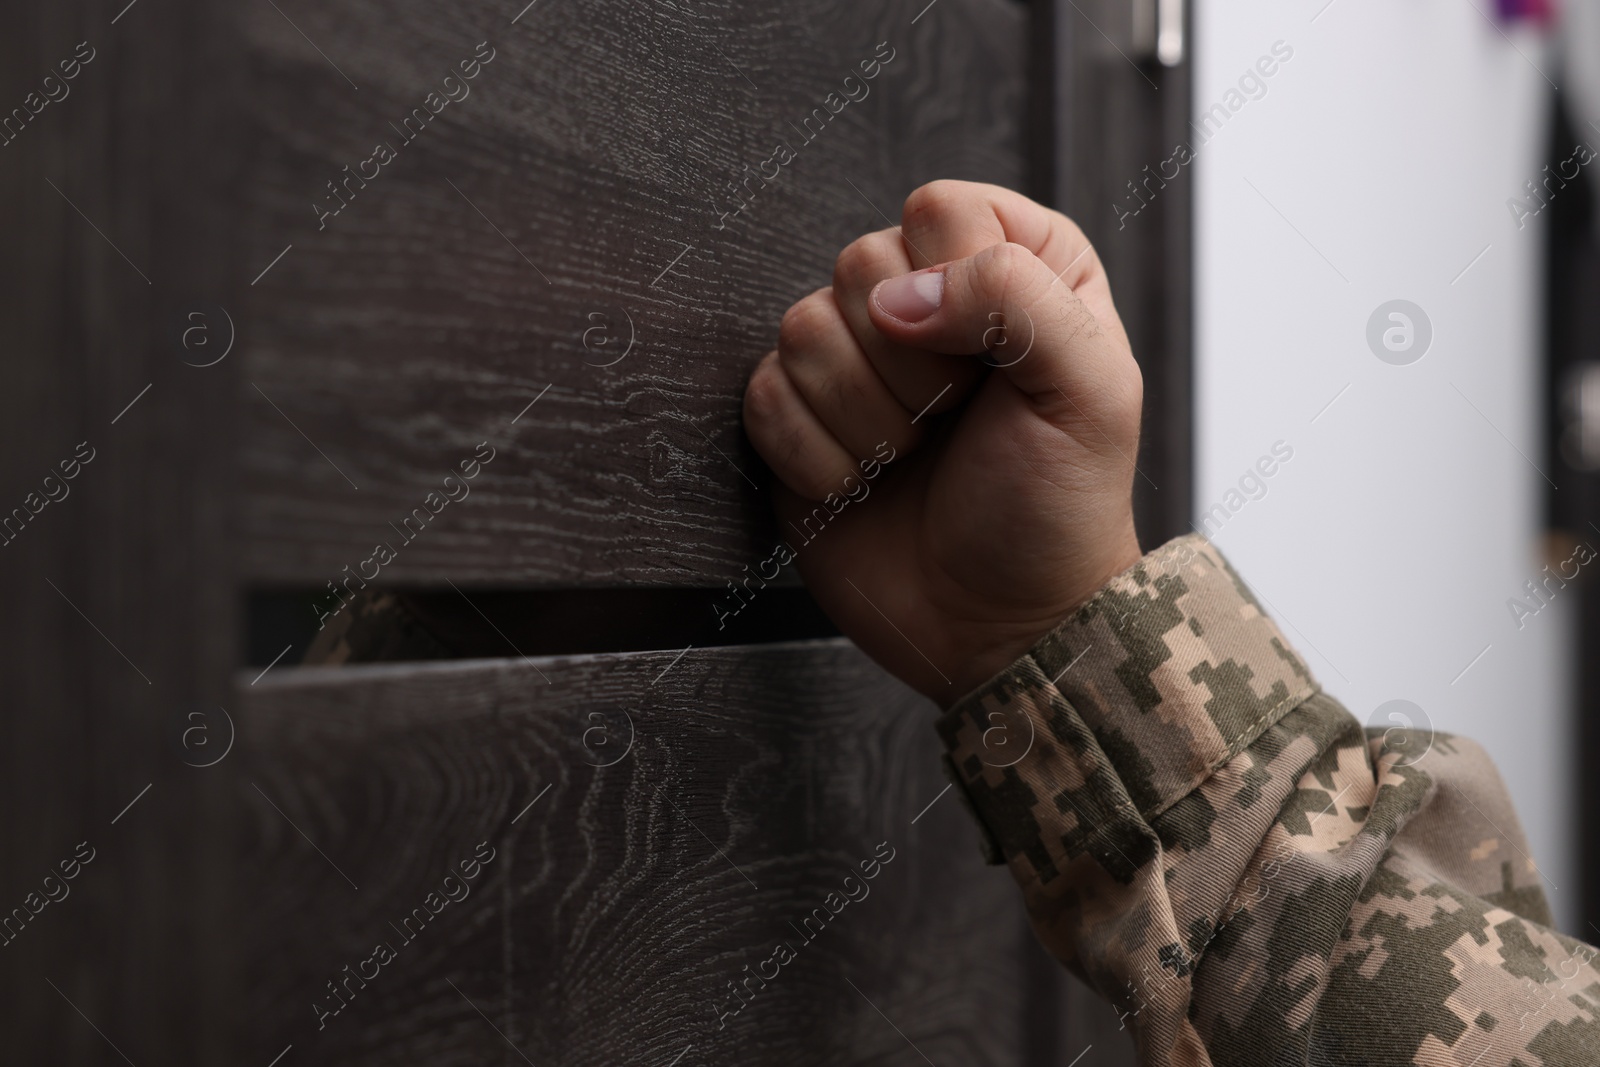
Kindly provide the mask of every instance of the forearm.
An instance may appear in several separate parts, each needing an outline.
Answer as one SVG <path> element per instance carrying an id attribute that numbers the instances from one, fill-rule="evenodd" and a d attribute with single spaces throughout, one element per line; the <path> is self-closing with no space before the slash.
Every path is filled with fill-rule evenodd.
<path id="1" fill-rule="evenodd" d="M 1302 662 L 1212 546 L 1192 536 L 1171 543 L 1120 576 L 1010 668 L 951 708 L 939 721 L 953 768 L 990 839 L 1020 881 L 1036 931 L 1054 953 L 1118 1006 L 1147 1063 L 1461 1063 L 1593 1063 L 1600 1054 L 1600 978 L 1585 947 L 1551 932 L 1538 878 L 1493 768 L 1474 745 L 1441 736 L 1414 766 L 1415 743 L 1392 750 L 1318 689 Z"/>

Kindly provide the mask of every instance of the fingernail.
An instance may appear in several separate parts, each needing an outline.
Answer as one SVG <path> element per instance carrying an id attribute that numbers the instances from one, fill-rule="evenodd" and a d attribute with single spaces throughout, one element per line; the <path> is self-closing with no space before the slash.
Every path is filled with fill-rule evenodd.
<path id="1" fill-rule="evenodd" d="M 941 270 L 928 270 L 888 279 L 878 285 L 874 298 L 880 309 L 895 318 L 908 323 L 920 322 L 938 310 L 942 300 L 944 285 L 944 276 Z"/>

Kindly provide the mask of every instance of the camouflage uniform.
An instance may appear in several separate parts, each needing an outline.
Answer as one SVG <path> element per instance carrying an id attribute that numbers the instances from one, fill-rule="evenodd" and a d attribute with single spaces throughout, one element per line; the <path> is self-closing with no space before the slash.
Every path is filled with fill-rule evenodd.
<path id="1" fill-rule="evenodd" d="M 1591 948 L 1551 930 L 1551 916 L 1518 822 L 1491 762 L 1477 745 L 1445 734 L 1367 730 L 1326 694 L 1213 545 L 1190 535 L 1146 556 L 1001 674 L 954 706 L 938 721 L 951 768 L 999 863 L 1002 856 L 1022 886 L 1033 926 L 1052 953 L 1118 1007 L 1145 1064 L 1568 1065 L 1600 1063 L 1600 971 Z"/>

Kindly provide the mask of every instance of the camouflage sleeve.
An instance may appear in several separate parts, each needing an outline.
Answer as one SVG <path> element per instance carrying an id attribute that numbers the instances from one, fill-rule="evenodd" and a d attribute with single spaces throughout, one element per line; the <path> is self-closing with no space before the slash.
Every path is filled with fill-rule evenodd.
<path id="1" fill-rule="evenodd" d="M 1600 977 L 1591 948 L 1554 932 L 1536 868 L 1503 788 L 1483 750 L 1460 738 L 1365 730 L 1340 704 L 1320 691 L 1309 671 L 1213 545 L 1186 536 L 1143 558 L 1004 672 L 945 712 L 938 725 L 953 773 L 990 842 L 1022 886 L 1034 929 L 1052 952 L 1118 1008 L 1145 1064 L 1334 1064 L 1496 1067 L 1600 1064 Z"/>

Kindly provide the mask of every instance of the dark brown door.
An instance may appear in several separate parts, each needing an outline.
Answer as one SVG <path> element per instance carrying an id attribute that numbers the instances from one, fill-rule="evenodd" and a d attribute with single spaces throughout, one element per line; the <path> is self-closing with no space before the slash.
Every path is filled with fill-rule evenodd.
<path id="1" fill-rule="evenodd" d="M 1184 68 L 1157 63 L 1123 5 L 960 0 L 760 6 L 694 2 L 468 3 L 143 0 L 22 12 L 0 46 L 8 70 L 49 72 L 87 39 L 94 56 L 0 153 L 8 204 L 4 484 L 19 506 L 48 473 L 71 493 L 30 514 L 0 559 L 6 614 L 5 908 L 89 843 L 69 896 L 26 915 L 0 954 L 12 1046 L 42 1063 L 330 1063 L 1068 1063 L 1093 1041 L 1099 1063 L 1125 1054 L 1114 1016 L 1094 1015 L 1032 939 L 1009 876 L 980 862 L 976 833 L 940 774 L 929 706 L 832 633 L 791 576 L 736 593 L 776 544 L 762 469 L 739 429 L 742 386 L 787 305 L 828 280 L 835 254 L 860 232 L 896 223 L 905 194 L 935 177 L 1000 182 L 1054 201 L 1081 220 L 1106 257 L 1160 417 L 1140 458 L 1148 541 L 1181 529 L 1187 513 L 1187 381 L 1186 194 L 1180 185 L 1126 231 L 1099 201 L 1157 158 L 1187 106 Z M 400 591 L 450 621 L 435 644 L 396 641 L 379 663 L 302 664 L 318 629 L 376 590 Z"/>

